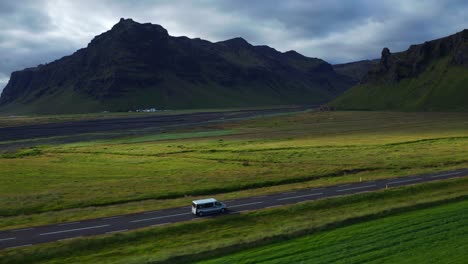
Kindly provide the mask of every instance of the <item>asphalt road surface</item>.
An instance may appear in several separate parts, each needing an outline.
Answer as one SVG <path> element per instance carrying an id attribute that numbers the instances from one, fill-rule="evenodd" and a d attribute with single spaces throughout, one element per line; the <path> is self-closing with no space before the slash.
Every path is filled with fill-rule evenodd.
<path id="1" fill-rule="evenodd" d="M 194 216 L 191 212 L 191 207 L 188 205 L 185 207 L 174 208 L 126 215 L 121 215 L 110 217 L 57 224 L 53 225 L 35 227 L 4 231 L 0 231 L 0 249 L 31 246 L 37 244 L 85 236 L 123 232 L 129 230 L 153 226 L 165 225 L 178 222 L 202 219 L 203 217 Z M 396 187 L 434 181 L 468 176 L 468 168 L 450 171 L 405 177 L 362 182 L 350 184 L 333 186 L 322 188 L 307 189 L 226 201 L 228 208 L 227 214 L 234 214 L 252 210 L 274 207 L 306 201 L 321 199 L 379 190 Z M 218 217 L 222 217 L 222 215 L 212 215 Z"/>

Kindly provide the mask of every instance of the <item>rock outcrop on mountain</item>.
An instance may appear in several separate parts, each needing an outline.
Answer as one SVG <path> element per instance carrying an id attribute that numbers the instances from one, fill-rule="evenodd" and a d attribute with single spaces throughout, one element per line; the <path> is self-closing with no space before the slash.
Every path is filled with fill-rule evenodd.
<path id="1" fill-rule="evenodd" d="M 313 104 L 322 103 L 333 99 L 355 83 L 353 79 L 335 72 L 330 64 L 320 59 L 306 57 L 294 51 L 280 52 L 267 46 L 253 46 L 241 37 L 214 43 L 205 40 L 170 36 L 164 27 L 148 23 L 141 24 L 129 19 L 122 19 L 112 29 L 94 38 L 87 47 L 53 62 L 13 73 L 0 98 L 0 111 L 8 112 L 57 113 L 70 113 L 104 111 L 124 111 L 148 108 L 168 109 L 257 106 L 295 104 Z"/>
<path id="2" fill-rule="evenodd" d="M 369 82 L 382 80 L 387 82 L 394 83 L 398 82 L 403 79 L 416 77 L 427 69 L 432 62 L 445 57 L 450 57 L 450 64 L 455 65 L 468 65 L 468 29 L 456 34 L 443 38 L 426 42 L 422 44 L 410 46 L 408 50 L 392 54 L 388 48 L 383 48 L 381 59 L 377 67 L 373 69 L 364 81 Z"/>
<path id="3" fill-rule="evenodd" d="M 385 109 L 427 111 L 468 111 L 468 30 L 465 29 L 459 33 L 446 37 L 411 46 L 406 51 L 393 53 L 387 48 L 383 49 L 380 61 L 365 75 L 360 83 L 346 92 L 330 104 L 339 109 Z"/>

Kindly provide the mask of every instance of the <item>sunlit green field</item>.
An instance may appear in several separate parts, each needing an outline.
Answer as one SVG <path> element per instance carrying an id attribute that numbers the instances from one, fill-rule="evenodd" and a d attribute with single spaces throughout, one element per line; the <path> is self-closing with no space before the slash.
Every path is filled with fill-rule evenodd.
<path id="1" fill-rule="evenodd" d="M 20 223 L 25 214 L 34 219 L 41 218 L 37 213 L 48 213 L 47 219 L 65 220 L 97 216 L 94 211 L 99 211 L 99 216 L 161 207 L 161 198 L 166 206 L 182 205 L 190 201 L 191 196 L 216 195 L 231 198 L 286 189 L 328 185 L 340 183 L 468 167 L 468 115 L 460 113 L 400 113 L 378 112 L 331 112 L 327 113 L 308 112 L 202 126 L 192 130 L 176 131 L 170 134 L 159 134 L 83 143 L 40 147 L 3 155 L 0 159 L 0 216 L 0 228 Z M 50 217 L 51 211 L 63 213 L 61 217 Z"/>

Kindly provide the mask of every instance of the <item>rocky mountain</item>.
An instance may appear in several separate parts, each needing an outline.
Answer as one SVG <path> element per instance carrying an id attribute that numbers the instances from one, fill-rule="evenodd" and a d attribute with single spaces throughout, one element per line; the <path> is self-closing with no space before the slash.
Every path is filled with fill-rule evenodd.
<path id="1" fill-rule="evenodd" d="M 379 59 L 375 59 L 373 60 L 363 60 L 359 61 L 333 65 L 333 69 L 339 74 L 347 76 L 352 79 L 357 83 L 361 81 L 375 65 L 379 63 Z"/>
<path id="2" fill-rule="evenodd" d="M 387 48 L 383 49 L 380 61 L 364 77 L 361 83 L 349 90 L 330 104 L 339 109 L 384 109 L 430 111 L 468 111 L 468 30 L 465 29 L 459 33 L 446 37 L 411 46 L 406 51 L 393 53 Z"/>
<path id="3" fill-rule="evenodd" d="M 41 113 L 70 113 L 104 111 L 124 111 L 148 108 L 165 109 L 257 106 L 295 104 L 311 104 L 322 103 L 333 99 L 355 83 L 353 79 L 335 72 L 330 64 L 320 59 L 306 57 L 294 51 L 280 52 L 267 46 L 255 46 L 240 38 L 213 43 L 205 40 L 170 36 L 164 27 L 148 23 L 141 24 L 129 19 L 121 19 L 112 29 L 94 38 L 86 48 L 48 64 L 26 69 L 12 73 L 11 77 L 0 98 L 0 111 L 6 112 Z"/>

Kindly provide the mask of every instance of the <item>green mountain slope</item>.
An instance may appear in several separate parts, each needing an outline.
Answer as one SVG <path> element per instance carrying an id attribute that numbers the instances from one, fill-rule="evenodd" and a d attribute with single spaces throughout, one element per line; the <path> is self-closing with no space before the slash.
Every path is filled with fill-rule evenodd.
<path id="1" fill-rule="evenodd" d="M 386 48 L 382 53 L 382 57 L 379 64 L 366 76 L 363 82 L 350 89 L 330 104 L 333 108 L 340 109 L 369 110 L 435 111 L 468 111 L 468 30 L 453 35 L 419 45 L 414 45 L 404 52 L 392 54 Z"/>

